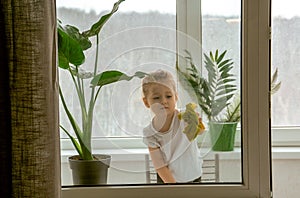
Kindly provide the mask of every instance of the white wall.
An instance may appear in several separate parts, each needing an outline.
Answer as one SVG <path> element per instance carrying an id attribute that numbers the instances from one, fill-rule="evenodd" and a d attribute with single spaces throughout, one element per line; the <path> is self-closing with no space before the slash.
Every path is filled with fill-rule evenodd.
<path id="1" fill-rule="evenodd" d="M 274 158 L 272 167 L 273 181 L 273 194 L 274 198 L 296 198 L 300 197 L 300 159 L 275 159 Z"/>

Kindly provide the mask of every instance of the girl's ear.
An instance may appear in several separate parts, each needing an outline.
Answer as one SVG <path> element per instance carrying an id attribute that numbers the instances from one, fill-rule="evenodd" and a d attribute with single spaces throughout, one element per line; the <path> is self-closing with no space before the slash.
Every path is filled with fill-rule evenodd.
<path id="1" fill-rule="evenodd" d="M 175 96 L 176 103 L 178 100 L 178 93 L 176 91 Z"/>
<path id="2" fill-rule="evenodd" d="M 143 101 L 145 106 L 148 108 L 150 108 L 150 106 L 146 97 L 143 97 Z"/>

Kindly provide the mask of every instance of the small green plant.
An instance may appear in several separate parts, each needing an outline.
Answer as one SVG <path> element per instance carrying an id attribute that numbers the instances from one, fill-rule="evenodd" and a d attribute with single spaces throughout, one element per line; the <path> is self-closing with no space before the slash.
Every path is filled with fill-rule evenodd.
<path id="1" fill-rule="evenodd" d="M 225 108 L 229 106 L 231 101 L 237 90 L 236 83 L 235 85 L 236 78 L 231 72 L 233 67 L 233 63 L 231 59 L 224 59 L 227 51 L 223 51 L 220 55 L 218 49 L 215 53 L 211 52 L 208 54 L 210 55 L 204 54 L 204 66 L 207 72 L 207 78 L 203 77 L 196 65 L 194 63 L 191 54 L 186 50 L 187 55 L 185 58 L 188 64 L 188 66 L 183 70 L 177 65 L 177 70 L 180 82 L 190 95 L 192 97 L 196 97 L 198 104 L 203 111 L 207 116 L 209 121 L 219 121 Z"/>
<path id="2" fill-rule="evenodd" d="M 146 74 L 142 72 L 137 72 L 133 75 L 129 76 L 120 71 L 114 70 L 109 70 L 98 73 L 98 69 L 99 35 L 104 25 L 114 13 L 118 10 L 119 6 L 124 0 L 119 0 L 114 5 L 110 13 L 104 15 L 86 31 L 80 32 L 77 27 L 69 25 L 63 26 L 59 19 L 57 25 L 58 37 L 58 64 L 60 68 L 68 71 L 75 87 L 80 105 L 81 111 L 82 126 L 80 127 L 66 104 L 63 92 L 60 87 L 59 92 L 63 107 L 71 124 L 72 128 L 75 133 L 76 137 L 73 137 L 70 132 L 66 130 L 63 126 L 60 126 L 63 131 L 69 136 L 81 159 L 86 160 L 93 160 L 91 141 L 92 135 L 93 116 L 95 104 L 101 88 L 104 86 L 120 81 L 124 80 L 128 81 L 135 77 L 143 78 Z M 84 51 L 92 47 L 91 37 L 96 37 L 96 54 L 94 64 L 94 72 L 86 72 L 80 69 L 80 66 L 84 63 L 85 59 Z M 92 79 L 89 84 L 90 84 L 91 93 L 88 100 L 85 91 L 85 85 L 88 79 Z"/>

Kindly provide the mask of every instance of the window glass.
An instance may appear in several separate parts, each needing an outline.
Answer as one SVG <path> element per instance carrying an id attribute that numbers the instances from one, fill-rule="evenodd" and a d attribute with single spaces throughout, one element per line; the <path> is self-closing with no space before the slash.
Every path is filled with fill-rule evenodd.
<path id="1" fill-rule="evenodd" d="M 300 52 L 300 37 L 299 33 L 300 29 L 300 16 L 298 8 L 300 4 L 298 1 L 288 0 L 272 0 L 272 31 L 271 66 L 272 75 L 274 74 L 277 68 L 278 72 L 277 84 L 281 82 L 281 85 L 277 92 L 271 95 L 272 103 L 272 126 L 277 128 L 288 127 L 299 127 L 299 122 L 300 110 L 298 107 L 298 102 L 300 98 L 300 89 L 297 83 L 300 75 L 300 62 L 299 58 Z"/>
<path id="2" fill-rule="evenodd" d="M 215 185 L 169 185 L 161 186 L 145 185 L 146 177 L 145 172 L 145 154 L 148 150 L 143 150 L 138 147 L 134 146 L 129 149 L 128 145 L 132 145 L 132 134 L 122 138 L 102 138 L 110 141 L 103 142 L 102 146 L 109 143 L 119 146 L 125 141 L 121 141 L 126 139 L 129 144 L 124 147 L 128 149 L 118 149 L 124 153 L 116 152 L 116 149 L 109 150 L 98 147 L 97 152 L 113 154 L 113 164 L 111 164 L 108 183 L 111 184 L 126 184 L 118 186 L 103 186 L 91 188 L 77 187 L 70 187 L 72 184 L 69 167 L 66 157 L 75 153 L 73 148 L 65 145 L 68 139 L 62 144 L 62 182 L 63 186 L 69 186 L 62 190 L 62 197 L 96 197 L 100 194 L 107 197 L 115 197 L 121 193 L 125 196 L 139 197 L 141 191 L 145 197 L 150 197 L 156 194 L 162 194 L 166 193 L 174 197 L 191 197 L 195 196 L 212 197 L 221 197 L 225 194 L 231 197 L 268 197 L 272 194 L 270 184 L 269 143 L 268 124 L 269 120 L 268 113 L 269 101 L 267 95 L 267 72 L 264 72 L 269 65 L 260 63 L 268 62 L 269 52 L 268 45 L 266 41 L 265 32 L 269 31 L 268 11 L 269 7 L 269 0 L 253 1 L 247 0 L 243 5 L 244 14 L 241 27 L 248 32 L 242 35 L 246 45 L 242 45 L 243 59 L 242 71 L 248 71 L 241 74 L 246 77 L 241 80 L 244 88 L 242 95 L 247 97 L 243 99 L 243 107 L 248 110 L 243 112 L 243 123 L 242 127 L 245 131 L 243 146 L 243 179 L 241 179 L 241 159 L 241 155 L 238 150 L 240 144 L 236 144 L 237 152 L 222 152 L 218 152 L 220 159 L 224 162 L 233 161 L 237 159 L 237 163 L 230 163 L 225 166 L 220 166 L 220 182 L 226 182 Z M 177 25 L 185 25 L 186 31 L 182 31 L 188 36 L 195 36 L 199 25 L 204 28 L 202 24 L 203 20 L 197 21 L 198 15 L 203 19 L 205 15 L 205 2 L 203 1 L 202 8 L 198 10 L 199 0 L 175 0 L 181 6 L 176 8 L 177 13 L 176 20 Z M 218 1 L 210 1 L 214 3 L 211 10 L 212 15 L 222 15 L 229 16 L 223 13 L 221 14 L 214 8 L 221 7 L 224 9 L 231 10 L 237 5 L 240 14 L 240 1 L 235 1 L 225 0 L 229 4 L 224 5 L 224 0 Z M 192 53 L 196 60 L 204 57 L 195 55 L 195 50 L 188 43 L 183 49 L 189 49 Z M 92 8 L 98 7 L 95 1 L 85 1 L 79 8 L 84 8 L 88 2 L 93 2 Z M 68 7 L 78 7 L 77 1 L 68 1 Z M 189 18 L 182 24 L 178 18 L 178 14 L 184 18 Z M 205 39 L 205 34 L 201 29 L 201 40 L 196 36 L 199 42 Z M 212 49 L 201 47 L 201 54 Z M 203 75 L 206 73 L 201 61 L 198 65 L 202 66 Z M 260 39 L 264 42 L 253 42 L 251 41 Z M 71 101 L 77 97 L 70 96 L 69 100 Z M 262 56 L 256 52 L 261 52 L 267 56 Z M 114 58 L 110 63 L 114 62 L 119 58 Z M 237 143 L 242 139 L 237 136 Z M 258 20 L 247 20 L 250 17 Z M 162 0 L 157 4 L 162 6 Z M 237 156 L 230 155 L 230 153 L 235 153 Z M 176 42 L 179 42 L 180 38 L 176 38 Z M 143 184 L 141 185 L 129 185 L 127 184 Z M 248 101 L 247 94 L 251 96 Z M 129 155 L 123 154 L 130 154 L 132 158 L 128 158 Z M 104 9 L 110 10 L 110 6 Z M 99 140 L 99 136 L 93 140 Z M 238 172 L 232 173 L 233 169 Z M 146 5 L 145 0 L 141 1 Z M 60 1 L 56 3 L 60 6 Z M 67 92 L 72 90 L 67 88 Z M 220 49 L 229 49 L 225 47 Z M 203 14 L 198 12 L 201 10 Z M 141 138 L 137 141 L 141 142 Z M 116 165 L 124 165 L 121 167 Z M 127 2 L 134 0 L 127 0 Z M 140 172 L 142 168 L 144 171 Z"/>
<path id="3" fill-rule="evenodd" d="M 100 34 L 100 57 L 98 69 L 100 72 L 106 70 L 119 70 L 131 75 L 137 71 L 149 71 L 166 66 L 174 68 L 176 59 L 176 1 L 172 0 L 164 1 L 144 1 L 132 0 L 123 2 L 115 14 L 103 28 Z M 149 119 L 149 112 L 143 105 L 141 97 L 140 80 L 134 78 L 132 81 L 119 83 L 102 88 L 97 101 L 94 114 L 93 133 L 93 137 L 116 137 L 141 136 L 142 128 Z M 107 1 L 93 1 L 57 1 L 57 14 L 59 19 L 65 24 L 71 24 L 77 26 L 82 31 L 86 30 L 104 14 L 110 11 L 115 1 L 111 0 Z M 71 110 L 80 112 L 80 107 L 75 90 L 68 73 L 60 70 L 60 83 L 63 90 L 68 90 L 65 94 Z M 90 56 L 95 53 L 95 48 L 88 51 L 86 62 L 81 67 L 88 71 L 92 71 L 94 64 L 94 58 Z M 64 111 L 60 111 L 61 124 L 68 129 L 72 129 Z M 80 121 L 79 113 L 77 119 Z M 66 137 L 64 133 L 62 137 Z"/>
<path id="4" fill-rule="evenodd" d="M 299 153 L 300 135 L 300 125 L 299 121 L 300 111 L 298 107 L 298 102 L 300 99 L 300 89 L 298 85 L 298 81 L 300 76 L 300 62 L 299 58 L 300 52 L 300 14 L 298 9 L 300 5 L 300 1 L 288 0 L 272 0 L 271 5 L 272 22 L 271 47 L 271 76 L 275 81 L 273 88 L 276 84 L 277 87 L 271 95 L 271 107 L 272 135 L 272 162 L 273 184 L 273 197 L 294 197 L 298 196 L 298 191 L 293 188 L 294 181 L 297 181 L 300 175 L 296 170 L 299 166 L 299 155 L 295 154 Z M 277 70 L 277 80 L 274 78 Z"/>
<path id="5" fill-rule="evenodd" d="M 162 67 L 176 76 L 176 59 L 185 59 L 186 55 L 183 51 L 177 52 L 178 33 L 176 29 L 176 0 L 161 1 L 145 0 L 127 1 L 121 4 L 118 11 L 103 28 L 100 35 L 100 48 L 99 71 L 108 70 L 119 70 L 131 75 L 138 71 L 149 72 Z M 146 163 L 149 158 L 147 149 L 141 140 L 143 128 L 148 125 L 152 115 L 143 104 L 140 79 L 134 79 L 128 82 L 122 82 L 104 87 L 100 91 L 94 114 L 93 136 L 95 149 L 104 149 L 99 143 L 110 144 L 110 150 L 102 150 L 100 152 L 115 153 L 110 169 L 108 181 L 109 184 L 136 184 L 152 182 L 145 173 L 149 170 Z M 201 41 L 201 55 L 194 53 L 193 49 L 187 48 L 195 59 L 199 58 L 203 60 L 197 65 L 202 75 L 207 76 L 207 71 L 204 64 L 204 54 L 215 53 L 217 49 L 220 54 L 226 50 L 226 58 L 233 62 L 232 72 L 235 79 L 237 92 L 240 92 L 241 58 L 241 0 L 235 0 L 213 0 L 201 0 L 201 7 Z M 211 151 L 212 143 L 208 132 L 198 138 L 198 145 L 202 156 L 208 163 L 212 163 L 214 174 L 212 178 L 203 178 L 203 182 L 242 183 L 241 134 L 239 121 L 236 134 L 234 138 L 234 152 Z M 114 1 L 75 1 L 57 0 L 57 15 L 63 24 L 71 24 L 79 27 L 80 31 L 86 30 L 105 13 L 110 11 Z M 80 107 L 72 81 L 67 72 L 60 70 L 60 84 L 71 112 L 80 112 Z M 71 173 L 65 158 L 75 152 L 67 150 L 71 148 L 63 144 L 62 148 L 68 148 L 63 152 L 62 169 L 62 185 L 72 185 Z M 93 55 L 95 49 L 91 49 L 86 55 L 87 59 L 83 66 L 88 71 L 92 71 L 94 59 Z M 68 118 L 61 106 L 60 111 L 60 124 L 67 129 L 71 129 Z M 186 101 L 179 99 L 178 108 L 185 108 Z M 209 120 L 202 113 L 205 126 L 209 129 Z M 182 98 L 189 97 L 187 92 L 181 87 Z M 70 142 L 66 134 L 61 133 L 62 138 L 67 139 L 63 143 Z M 80 113 L 74 115 L 80 124 Z M 234 103 L 232 98 L 229 103 Z"/>
<path id="6" fill-rule="evenodd" d="M 240 104 L 241 83 L 241 4 L 241 0 L 201 0 L 202 22 L 202 53 L 207 55 L 211 52 L 219 51 L 219 53 L 226 51 L 225 59 L 229 59 L 233 64 L 230 73 L 234 75 L 235 80 L 234 82 L 237 86 L 237 90 L 230 102 L 233 106 L 228 107 L 229 111 L 233 112 L 231 107 L 241 114 L 240 109 L 236 108 L 236 104 Z M 234 152 L 224 152 L 214 151 L 213 141 L 210 136 L 214 127 L 210 125 L 208 120 L 206 120 L 209 129 L 207 134 L 203 136 L 199 136 L 200 147 L 200 151 L 204 158 L 207 159 L 205 151 L 209 148 L 209 155 L 213 156 L 221 159 L 216 159 L 218 167 L 219 177 L 216 182 L 225 183 L 238 182 L 242 182 L 241 169 L 242 164 L 241 149 L 241 133 L 240 126 L 241 122 L 237 122 L 238 127 L 235 135 Z M 202 60 L 202 75 L 206 76 L 208 72 L 205 62 L 205 58 L 203 55 Z M 230 121 L 221 116 L 222 117 L 215 120 L 224 120 L 226 123 Z M 225 145 L 230 141 L 227 138 Z M 207 119 L 204 113 L 203 118 Z"/>
<path id="7" fill-rule="evenodd" d="M 127 0 L 120 5 L 118 10 L 105 25 L 101 31 L 98 68 L 99 72 L 106 70 L 118 70 L 131 75 L 138 71 L 148 72 L 160 68 L 165 68 L 175 75 L 176 55 L 176 0 L 170 0 L 159 1 L 155 0 Z M 113 158 L 108 179 L 108 184 L 119 184 L 146 183 L 145 157 L 149 154 L 141 138 L 143 129 L 149 122 L 152 116 L 149 111 L 144 105 L 142 100 L 141 79 L 133 79 L 129 82 L 125 81 L 101 88 L 95 108 L 94 115 L 92 146 L 95 152 L 112 154 Z M 81 32 L 86 30 L 102 16 L 111 10 L 115 0 L 97 1 L 72 1 L 58 0 L 57 5 L 57 17 L 64 24 L 69 24 L 78 27 Z M 70 111 L 79 113 L 73 113 L 76 120 L 81 124 L 80 106 L 72 79 L 67 71 L 59 69 L 60 84 Z M 77 153 L 66 134 L 61 130 L 62 166 L 62 186 L 73 185 L 72 173 L 69 166 L 68 157 Z M 80 67 L 88 71 L 93 72 L 95 47 L 87 51 L 85 63 Z M 64 110 L 60 103 L 60 124 L 72 134 L 72 127 Z M 86 95 L 91 94 L 87 82 Z M 134 150 L 126 150 L 121 148 L 130 148 Z M 96 42 L 94 38 L 93 45 Z"/>

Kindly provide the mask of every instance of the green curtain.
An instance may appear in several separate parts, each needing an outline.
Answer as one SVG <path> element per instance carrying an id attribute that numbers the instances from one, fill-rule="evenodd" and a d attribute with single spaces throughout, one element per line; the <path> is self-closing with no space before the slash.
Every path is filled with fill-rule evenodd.
<path id="1" fill-rule="evenodd" d="M 1 171 L 1 197 L 28 197 L 32 198 L 37 197 L 44 197 L 55 198 L 60 197 L 61 186 L 60 181 L 60 157 L 59 134 L 58 107 L 58 76 L 56 64 L 56 17 L 55 0 L 1 0 L 1 35 L 1 76 L 0 80 L 1 84 L 0 107 L 0 128 L 1 145 L 0 149 Z"/>

